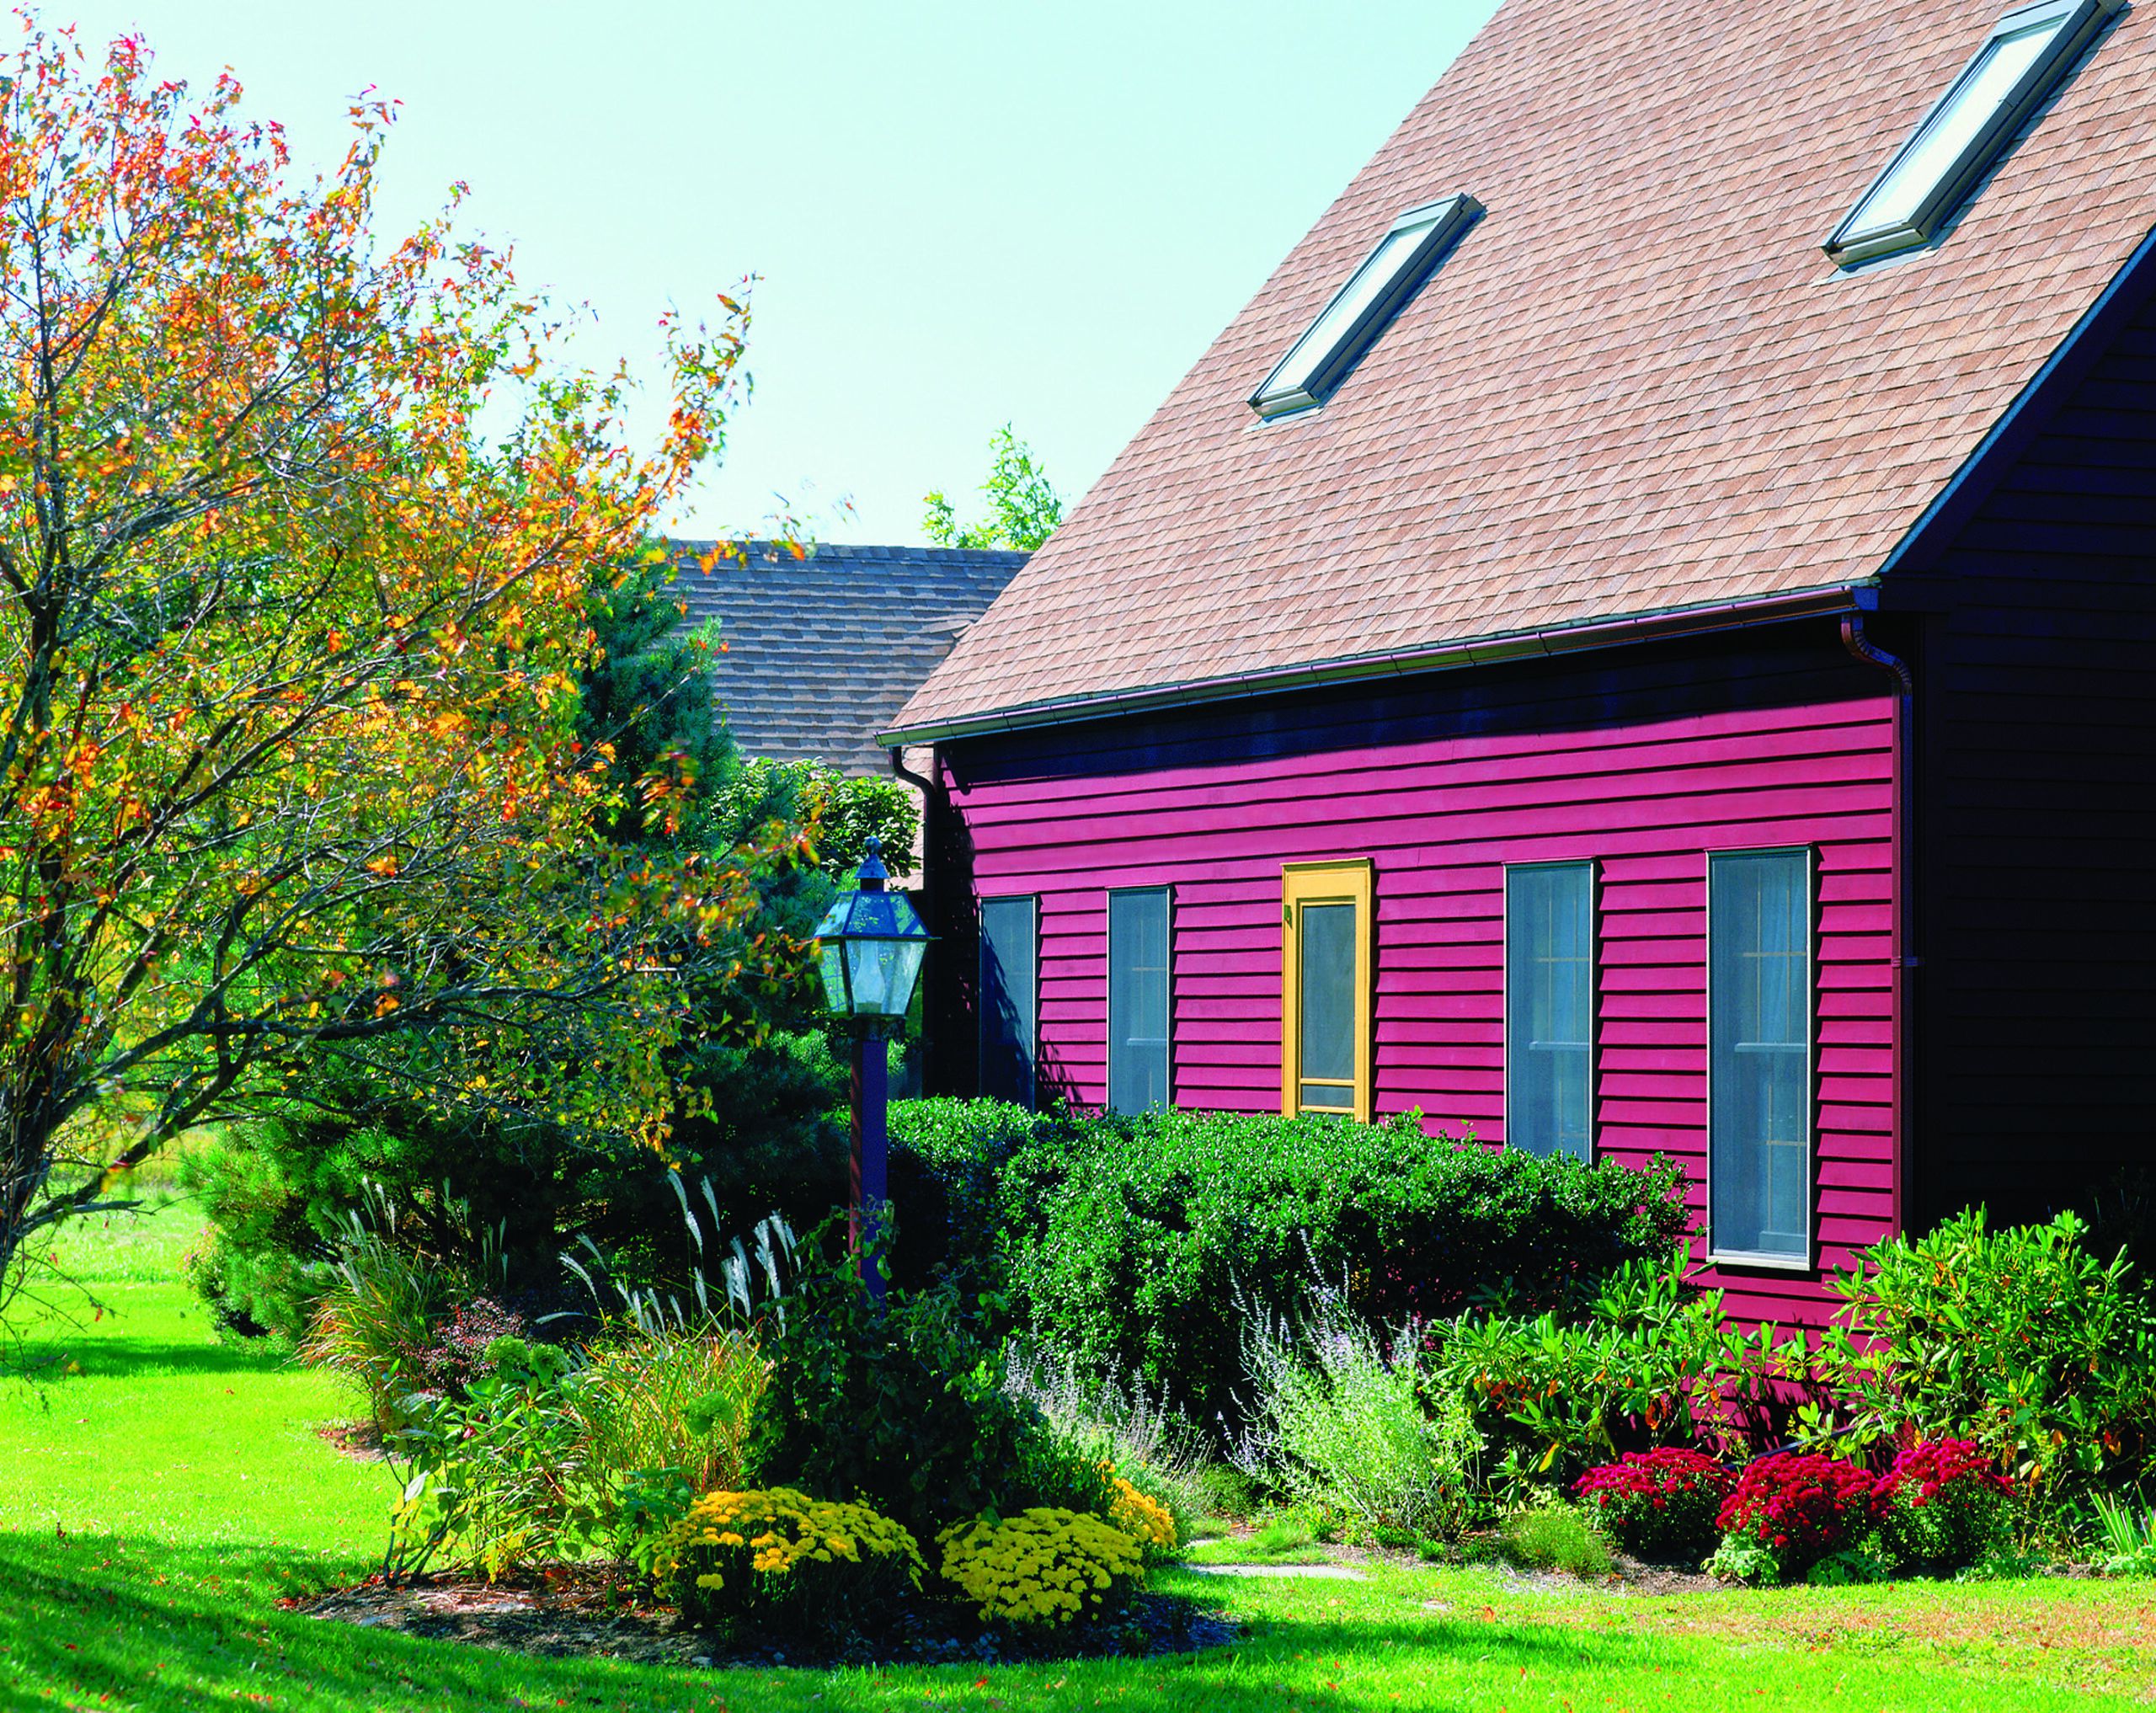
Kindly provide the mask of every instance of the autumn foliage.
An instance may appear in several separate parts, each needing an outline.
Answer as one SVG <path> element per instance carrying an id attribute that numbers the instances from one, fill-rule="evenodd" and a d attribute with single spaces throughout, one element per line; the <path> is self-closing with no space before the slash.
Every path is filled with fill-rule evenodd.
<path id="1" fill-rule="evenodd" d="M 158 76 L 141 41 L 122 38 L 100 57 L 28 19 L 0 79 L 0 1277 L 32 1231 L 104 1195 L 113 1172 L 190 1123 L 292 1088 L 324 1054 L 360 1055 L 398 1034 L 399 1068 L 477 1100 L 509 1086 L 520 1102 L 663 1139 L 665 1052 L 692 1023 L 681 996 L 753 901 L 744 875 L 784 851 L 670 856 L 594 840 L 628 792 L 663 824 L 689 786 L 663 764 L 630 782 L 571 739 L 593 576 L 631 563 L 666 504 L 716 446 L 742 341 L 734 304 L 716 332 L 670 320 L 672 415 L 655 449 L 631 451 L 622 427 L 627 383 L 559 360 L 560 318 L 515 282 L 507 253 L 456 236 L 454 209 L 396 243 L 374 236 L 372 184 L 391 107 L 355 104 L 349 152 L 326 174 L 296 169 L 277 127 L 244 120 L 229 76 L 201 98 Z M 124 1125 L 117 1142 L 84 1142 L 93 1112 Z M 70 1154 L 100 1148 L 84 1176 Z"/>

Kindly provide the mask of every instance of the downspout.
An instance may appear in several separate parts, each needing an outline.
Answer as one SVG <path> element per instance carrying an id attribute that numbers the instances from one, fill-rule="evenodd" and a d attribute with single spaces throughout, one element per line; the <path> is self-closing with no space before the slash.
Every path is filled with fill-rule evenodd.
<path id="1" fill-rule="evenodd" d="M 948 807 L 941 787 L 933 779 L 912 771 L 905 765 L 903 747 L 894 744 L 888 751 L 894 776 L 916 786 L 922 800 L 920 840 L 920 861 L 917 890 L 931 937 L 922 974 L 922 1027 L 919 1054 L 917 1095 L 936 1092 L 935 1073 L 942 1068 L 934 1064 L 933 1027 L 940 996 L 931 979 L 936 974 L 937 938 L 944 933 L 947 926 L 941 919 L 938 898 L 931 888 L 930 856 L 941 830 L 939 808 Z M 936 750 L 931 745 L 931 773 L 937 771 Z"/>
<path id="2" fill-rule="evenodd" d="M 1892 814 L 1894 852 L 1891 1011 L 1895 1147 L 1892 1193 L 1892 1218 L 1897 1235 L 1906 1230 L 1905 1203 L 1914 1199 L 1909 1187 L 1914 1170 L 1913 1127 L 1917 1102 L 1908 1075 L 1916 1009 L 1915 984 L 1911 973 L 1922 968 L 1916 945 L 1916 852 L 1912 798 L 1914 787 L 1915 734 L 1914 677 L 1908 662 L 1877 645 L 1865 632 L 1866 615 L 1861 611 L 1844 616 L 1839 623 L 1843 643 L 1851 656 L 1889 672 L 1895 682 Z"/>

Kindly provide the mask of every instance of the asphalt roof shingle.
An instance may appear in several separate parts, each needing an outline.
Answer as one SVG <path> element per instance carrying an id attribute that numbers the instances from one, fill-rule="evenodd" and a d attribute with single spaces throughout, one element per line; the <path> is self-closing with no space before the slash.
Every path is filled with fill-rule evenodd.
<path id="1" fill-rule="evenodd" d="M 784 543 L 676 542 L 670 594 L 686 606 L 686 624 L 718 620 L 726 648 L 713 664 L 714 692 L 737 744 L 745 755 L 777 760 L 820 759 L 855 776 L 889 771 L 888 755 L 874 740 L 969 624 L 976 622 L 1027 558 L 1025 552 L 906 547 L 815 545 L 801 558 Z"/>
<path id="2" fill-rule="evenodd" d="M 2156 21 L 2124 13 L 1935 248 L 1844 273 L 1818 247 L 1980 43 L 2004 0 L 1875 1 L 1509 0 L 1193 369 L 1069 519 L 892 723 L 914 731 L 1065 702 L 1849 583 L 1871 576 L 2156 221 Z M 1261 425 L 1243 401 L 1401 210 L 1462 190 L 1489 211 L 1321 410 Z"/>

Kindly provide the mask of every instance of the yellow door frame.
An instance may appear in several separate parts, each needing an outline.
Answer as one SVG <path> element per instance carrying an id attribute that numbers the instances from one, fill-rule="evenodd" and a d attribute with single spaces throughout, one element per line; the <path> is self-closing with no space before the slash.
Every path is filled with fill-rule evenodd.
<path id="1" fill-rule="evenodd" d="M 1302 964 L 1301 916 L 1307 905 L 1349 904 L 1355 907 L 1354 1067 L 1350 1103 L 1347 1107 L 1310 1107 L 1369 1122 L 1372 1110 L 1374 953 L 1374 863 L 1368 858 L 1285 863 L 1283 867 L 1283 1002 L 1282 1113 L 1291 1117 L 1304 1110 L 1299 1094 L 1306 1080 L 1300 1075 Z"/>

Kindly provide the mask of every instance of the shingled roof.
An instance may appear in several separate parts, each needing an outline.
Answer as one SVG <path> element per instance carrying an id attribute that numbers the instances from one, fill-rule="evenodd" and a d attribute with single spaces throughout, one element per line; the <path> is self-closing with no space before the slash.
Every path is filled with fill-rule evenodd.
<path id="1" fill-rule="evenodd" d="M 747 755 L 779 760 L 820 759 L 856 776 L 888 771 L 888 755 L 874 740 L 969 626 L 979 617 L 1028 557 L 1024 552 L 906 547 L 818 545 L 798 558 L 790 546 L 760 541 L 735 544 L 681 541 L 674 544 L 677 568 L 670 590 L 687 607 L 686 623 L 719 620 L 726 648 L 714 668 L 715 693 L 738 746 Z"/>
<path id="2" fill-rule="evenodd" d="M 2132 255 L 2156 219 L 2156 18 L 2123 13 L 1935 248 L 1844 272 L 1819 246 L 1984 38 L 2005 0 L 1509 0 L 1193 369 L 1066 522 L 903 711 L 900 733 L 926 737 L 1163 690 L 1200 695 L 1225 680 L 1860 583 L 1870 579 Z M 1400 211 L 1462 191 L 1488 211 L 1321 409 L 1261 425 L 1244 400 Z"/>

